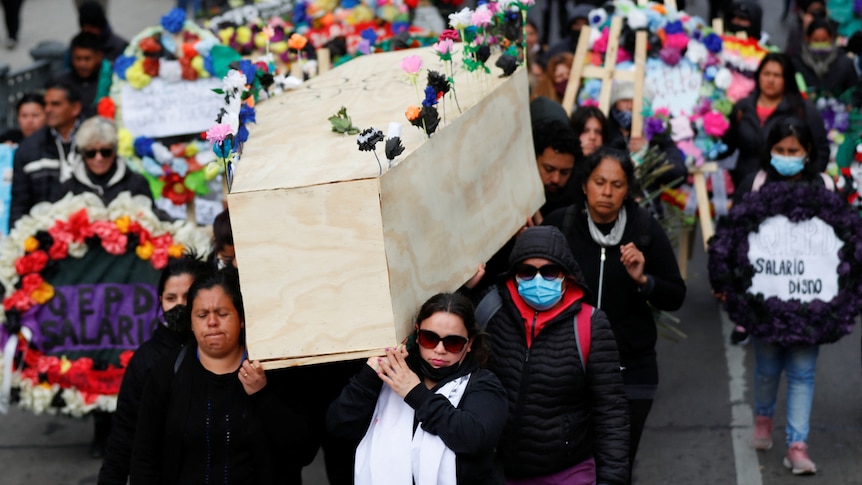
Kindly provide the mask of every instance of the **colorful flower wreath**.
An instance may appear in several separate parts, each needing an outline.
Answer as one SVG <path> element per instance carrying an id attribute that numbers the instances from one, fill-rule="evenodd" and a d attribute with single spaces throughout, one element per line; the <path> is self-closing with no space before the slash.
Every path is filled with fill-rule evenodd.
<path id="1" fill-rule="evenodd" d="M 213 34 L 185 18 L 185 12 L 175 8 L 161 18 L 161 25 L 144 30 L 131 41 L 125 53 L 116 60 L 114 66 L 115 80 L 113 84 L 111 97 L 101 99 L 97 107 L 100 115 L 118 119 L 118 153 L 126 158 L 131 168 L 146 177 L 155 198 L 165 198 L 177 206 L 187 203 L 199 195 L 207 195 L 210 190 L 204 168 L 213 158 L 208 146 L 200 137 L 164 143 L 145 136 L 132 133 L 122 125 L 121 89 L 123 80 L 135 89 L 142 89 L 150 84 L 155 77 L 169 82 L 190 81 L 212 77 L 221 78 L 227 73 L 229 64 L 240 59 L 239 54 L 229 47 L 221 46 Z"/>
<path id="2" fill-rule="evenodd" d="M 86 193 L 77 195 L 68 194 L 57 203 L 38 203 L 30 213 L 17 221 L 9 236 L 0 242 L 0 285 L 5 296 L 0 314 L 0 344 L 11 342 L 5 348 L 7 360 L 19 355 L 18 370 L 9 376 L 0 368 L 0 379 L 12 378 L 12 385 L 19 389 L 20 406 L 38 413 L 46 410 L 79 416 L 93 409 L 113 411 L 116 405 L 116 397 L 131 351 L 119 353 L 119 365 L 97 365 L 92 358 L 83 356 L 71 359 L 64 356 L 47 355 L 30 342 L 29 329 L 21 326 L 21 316 L 35 307 L 50 302 L 55 294 L 55 288 L 46 281 L 58 271 L 58 262 L 72 258 L 81 259 L 96 247 L 117 258 L 127 254 L 148 262 L 154 270 L 163 268 L 170 257 L 180 257 L 187 248 L 204 255 L 209 247 L 209 236 L 194 224 L 178 221 L 171 223 L 162 222 L 151 212 L 149 198 L 122 193 L 106 207 L 95 194 Z"/>
<path id="3" fill-rule="evenodd" d="M 851 332 L 856 317 L 862 310 L 862 220 L 839 195 L 819 187 L 803 183 L 772 183 L 764 186 L 757 192 L 746 195 L 743 202 L 732 209 L 727 217 L 720 219 L 714 237 L 709 240 L 709 273 L 713 291 L 726 294 L 725 307 L 733 321 L 746 327 L 751 334 L 768 342 L 784 345 L 832 343 Z M 830 302 L 815 299 L 806 303 L 796 299 L 787 300 L 748 293 L 755 271 L 748 258 L 750 233 L 757 232 L 765 219 L 782 214 L 792 222 L 799 222 L 817 217 L 834 229 L 836 235 L 844 244 L 838 252 L 838 293 Z"/>

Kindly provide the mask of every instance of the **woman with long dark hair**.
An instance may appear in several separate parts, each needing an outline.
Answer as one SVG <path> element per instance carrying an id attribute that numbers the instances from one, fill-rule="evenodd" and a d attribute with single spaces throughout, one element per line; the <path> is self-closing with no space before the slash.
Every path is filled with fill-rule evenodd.
<path id="1" fill-rule="evenodd" d="M 829 155 L 829 147 L 822 118 L 814 106 L 802 98 L 795 77 L 796 72 L 788 56 L 782 53 L 772 53 L 765 55 L 756 72 L 756 88 L 749 96 L 737 102 L 734 106 L 730 116 L 730 127 L 725 136 L 725 142 L 731 150 L 738 150 L 736 166 L 730 172 L 736 187 L 750 174 L 757 171 L 760 165 L 760 159 L 767 135 L 779 120 L 790 117 L 794 117 L 808 124 L 813 136 L 813 151 L 809 154 L 813 169 L 820 171 L 825 170 Z"/>

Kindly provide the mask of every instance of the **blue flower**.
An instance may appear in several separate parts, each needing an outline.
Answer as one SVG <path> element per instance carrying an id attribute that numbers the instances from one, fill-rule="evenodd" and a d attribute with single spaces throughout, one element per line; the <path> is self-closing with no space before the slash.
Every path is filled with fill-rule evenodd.
<path id="1" fill-rule="evenodd" d="M 154 158 L 154 154 L 152 148 L 154 141 L 153 139 L 144 136 L 140 136 L 135 139 L 133 145 L 135 153 L 138 157 L 144 157 L 146 156 Z"/>
<path id="2" fill-rule="evenodd" d="M 684 33 L 683 23 L 677 19 L 676 21 L 670 22 L 665 26 L 665 33 L 669 35 L 669 34 Z"/>
<path id="3" fill-rule="evenodd" d="M 156 177 L 160 176 L 164 174 L 164 170 L 161 165 L 152 158 L 148 156 L 144 156 L 142 159 L 142 163 L 144 171 L 149 174 Z"/>
<path id="4" fill-rule="evenodd" d="M 369 46 L 373 46 L 377 42 L 378 36 L 373 28 L 369 27 L 362 31 L 360 35 L 362 39 L 368 40 Z"/>
<path id="5" fill-rule="evenodd" d="M 437 98 L 437 94 L 433 86 L 426 86 L 424 90 L 425 98 L 422 102 L 422 106 L 429 107 L 436 105 L 438 102 Z"/>
<path id="6" fill-rule="evenodd" d="M 714 33 L 710 33 L 704 38 L 703 42 L 708 51 L 717 54 L 722 51 L 723 45 L 723 41 L 720 36 Z"/>
<path id="7" fill-rule="evenodd" d="M 171 169 L 176 173 L 183 177 L 187 176 L 188 170 L 188 162 L 183 158 L 175 157 L 172 161 L 171 165 Z"/>
<path id="8" fill-rule="evenodd" d="M 173 34 L 179 33 L 183 28 L 186 18 L 186 14 L 184 10 L 179 8 L 175 8 L 170 10 L 167 14 L 161 17 L 161 24 L 164 29 Z"/>
<path id="9" fill-rule="evenodd" d="M 162 46 L 166 52 L 175 53 L 177 49 L 176 43 L 173 36 L 167 35 L 162 35 L 160 38 L 160 42 Z"/>
<path id="10" fill-rule="evenodd" d="M 256 74 L 257 70 L 256 66 L 249 60 L 244 59 L 239 62 L 239 70 L 245 75 L 246 79 L 246 84 L 252 85 L 255 79 Z"/>
<path id="11" fill-rule="evenodd" d="M 209 74 L 213 76 L 215 75 L 215 72 L 212 55 L 208 55 L 204 57 L 204 68 Z"/>
<path id="12" fill-rule="evenodd" d="M 403 32 L 407 32 L 410 26 L 409 22 L 398 21 L 392 23 L 392 31 L 395 36 Z"/>
<path id="13" fill-rule="evenodd" d="M 293 21 L 295 25 L 305 24 L 309 24 L 311 20 L 307 12 L 307 8 L 308 2 L 304 1 L 300 1 L 295 4 L 293 10 Z"/>
<path id="14" fill-rule="evenodd" d="M 136 58 L 133 56 L 129 56 L 121 55 L 115 60 L 113 69 L 118 78 L 122 80 L 126 80 L 125 74 L 127 69 L 131 67 L 136 61 Z"/>
<path id="15" fill-rule="evenodd" d="M 255 109 L 247 105 L 243 104 L 240 110 L 239 117 L 240 124 L 252 123 L 256 123 L 255 115 L 256 117 Z"/>
<path id="16" fill-rule="evenodd" d="M 213 144 L 213 150 L 218 158 L 225 158 L 229 157 L 231 153 L 233 148 L 233 144 L 232 139 L 229 137 L 221 142 Z"/>
<path id="17" fill-rule="evenodd" d="M 341 3 L 341 7 L 345 9 L 352 9 L 361 3 L 360 2 L 359 0 L 342 0 Z"/>
<path id="18" fill-rule="evenodd" d="M 247 141 L 249 134 L 247 127 L 243 124 L 241 124 L 238 129 L 236 137 L 237 144 L 246 142 Z"/>

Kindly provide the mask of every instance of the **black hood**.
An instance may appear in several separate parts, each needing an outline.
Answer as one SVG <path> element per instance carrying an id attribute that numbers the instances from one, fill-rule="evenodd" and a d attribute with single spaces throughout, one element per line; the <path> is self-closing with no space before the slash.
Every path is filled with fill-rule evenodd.
<path id="1" fill-rule="evenodd" d="M 725 27 L 728 32 L 746 31 L 749 38 L 760 40 L 762 33 L 762 26 L 763 12 L 762 8 L 757 2 L 746 0 L 742 0 L 734 3 L 726 15 L 725 22 Z M 750 20 L 750 27 L 734 29 L 731 20 L 736 17 Z"/>
<path id="2" fill-rule="evenodd" d="M 509 272 L 511 273 L 515 265 L 529 258 L 542 258 L 547 259 L 561 266 L 586 293 L 588 289 L 579 266 L 573 255 L 569 244 L 566 238 L 558 228 L 553 226 L 539 226 L 528 228 L 517 238 L 509 258 Z"/>

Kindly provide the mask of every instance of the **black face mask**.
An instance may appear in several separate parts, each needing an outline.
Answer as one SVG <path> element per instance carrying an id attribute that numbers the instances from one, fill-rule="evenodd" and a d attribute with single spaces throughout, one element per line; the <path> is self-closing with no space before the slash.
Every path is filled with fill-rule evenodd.
<path id="1" fill-rule="evenodd" d="M 419 349 L 417 348 L 407 356 L 406 362 L 411 369 L 421 377 L 426 377 L 434 382 L 441 382 L 457 373 L 460 368 L 461 362 L 446 367 L 436 368 L 419 356 Z"/>
<path id="2" fill-rule="evenodd" d="M 190 336 L 191 332 L 188 308 L 184 305 L 177 305 L 162 314 L 166 324 L 167 328 L 183 340 Z"/>

